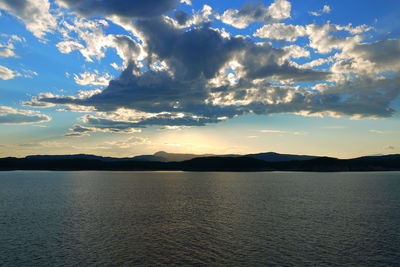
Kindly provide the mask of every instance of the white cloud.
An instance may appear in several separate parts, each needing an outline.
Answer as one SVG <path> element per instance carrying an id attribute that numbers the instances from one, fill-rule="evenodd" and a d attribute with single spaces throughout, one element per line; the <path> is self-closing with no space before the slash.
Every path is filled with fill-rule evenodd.
<path id="1" fill-rule="evenodd" d="M 324 14 L 325 12 L 325 14 L 330 13 L 332 9 L 331 8 L 329 5 L 324 5 L 322 9 L 319 11 L 310 11 L 309 14 L 313 16 L 320 16 Z"/>
<path id="2" fill-rule="evenodd" d="M 85 47 L 81 44 L 77 42 L 73 41 L 63 41 L 61 42 L 60 42 L 56 45 L 57 47 L 61 53 L 68 54 L 75 50 L 79 50 L 84 48 Z"/>
<path id="3" fill-rule="evenodd" d="M 369 130 L 369 132 L 373 133 L 382 134 L 400 134 L 400 130 L 383 130 L 371 129 L 373 130 Z"/>
<path id="4" fill-rule="evenodd" d="M 0 43 L 0 57 L 17 57 L 17 56 L 14 50 L 15 50 L 15 47 L 14 43 L 21 42 L 25 42 L 25 39 L 20 37 L 16 35 L 0 34 L 0 37 L 6 39 L 6 41 L 2 43 Z"/>
<path id="5" fill-rule="evenodd" d="M 93 133 L 117 133 L 128 134 L 140 132 L 142 131 L 139 129 L 134 128 L 130 127 L 127 128 L 123 127 L 116 127 L 118 126 L 112 127 L 94 127 L 88 126 L 74 125 L 73 127 L 69 129 L 69 132 L 65 134 L 65 136 L 72 137 L 78 137 L 89 136 Z"/>
<path id="6" fill-rule="evenodd" d="M 36 111 L 31 110 L 27 110 L 17 109 L 11 107 L 5 106 L 0 106 L 0 124 L 10 125 L 17 124 L 27 124 L 38 123 L 47 122 L 51 120 L 51 117 L 49 116 Z"/>
<path id="7" fill-rule="evenodd" d="M 29 78 L 33 78 L 33 77 L 38 75 L 38 73 L 31 70 L 25 69 L 21 69 L 19 72 L 0 65 L 0 79 L 7 80 L 13 79 L 17 77 Z"/>
<path id="8" fill-rule="evenodd" d="M 299 135 L 305 135 L 309 133 L 305 132 L 293 131 L 288 131 L 272 129 L 265 129 L 263 130 L 262 130 L 257 131 L 261 133 L 272 134 L 282 134 Z"/>
<path id="9" fill-rule="evenodd" d="M 228 9 L 221 16 L 217 17 L 224 23 L 240 29 L 247 28 L 251 23 L 259 21 L 263 21 L 268 23 L 285 19 L 290 18 L 291 8 L 291 3 L 286 0 L 275 0 L 269 7 L 265 7 L 262 3 L 258 2 L 254 3 L 250 2 L 246 3 L 240 10 L 234 9 Z"/>
<path id="10" fill-rule="evenodd" d="M 123 61 L 123 66 L 126 67 L 128 63 L 143 59 L 143 52 L 139 43 L 127 35 L 123 35 L 105 34 L 103 29 L 109 25 L 103 20 L 90 20 L 78 17 L 76 17 L 70 22 L 65 21 L 60 25 L 59 32 L 63 35 L 63 40 L 57 44 L 57 47 L 61 53 L 68 54 L 75 50 L 79 51 L 86 61 L 93 62 L 94 59 L 99 60 L 105 57 L 107 49 L 114 48 L 118 55 Z"/>
<path id="11" fill-rule="evenodd" d="M 323 13 L 330 13 L 331 11 L 331 7 L 328 5 L 324 5 L 323 9 L 322 10 Z"/>
<path id="12" fill-rule="evenodd" d="M 291 4 L 289 1 L 285 0 L 275 0 L 275 2 L 268 7 L 268 12 L 271 17 L 276 20 L 281 20 L 285 19 L 290 18 L 291 14 Z"/>
<path id="13" fill-rule="evenodd" d="M 148 145 L 153 143 L 147 138 L 132 136 L 125 140 L 111 141 L 105 142 L 106 145 L 110 145 L 111 146 L 120 148 L 125 149 L 140 145 Z"/>
<path id="14" fill-rule="evenodd" d="M 15 48 L 13 44 L 9 44 L 3 45 L 5 44 L 0 44 L 0 57 L 16 57 L 16 55 L 14 51 L 14 47 Z"/>
<path id="15" fill-rule="evenodd" d="M 287 41 L 292 42 L 296 41 L 298 37 L 305 36 L 306 34 L 306 30 L 304 26 L 296 25 L 286 25 L 282 23 L 276 23 L 272 24 L 267 24 L 262 27 L 263 28 L 258 29 L 254 35 L 256 37 L 275 40 L 283 40 Z"/>
<path id="16" fill-rule="evenodd" d="M 74 74 L 74 80 L 77 84 L 85 86 L 85 85 L 104 86 L 108 85 L 112 77 L 109 73 L 100 74 L 97 69 L 96 71 L 95 69 L 94 73 L 86 72 L 78 74 L 80 75 Z"/>
<path id="17" fill-rule="evenodd" d="M 53 32 L 57 25 L 56 16 L 50 13 L 50 2 L 47 0 L 18 0 L 20 1 L 12 0 L 0 0 L 0 8 L 5 10 L 16 17 L 23 22 L 28 30 L 33 33 L 36 37 L 41 39 L 48 33 Z"/>
<path id="18" fill-rule="evenodd" d="M 191 0 L 181 0 L 180 2 L 185 4 L 188 5 L 192 5 L 192 4 Z"/>
<path id="19" fill-rule="evenodd" d="M 20 76 L 20 74 L 4 66 L 1 66 L 0 64 L 0 79 L 7 80 L 13 79 L 14 78 Z"/>

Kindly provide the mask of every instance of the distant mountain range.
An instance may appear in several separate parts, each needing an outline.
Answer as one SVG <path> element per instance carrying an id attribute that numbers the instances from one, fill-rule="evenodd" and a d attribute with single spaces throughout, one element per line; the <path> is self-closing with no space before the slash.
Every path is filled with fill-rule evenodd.
<path id="1" fill-rule="evenodd" d="M 85 154 L 65 155 L 34 155 L 25 157 L 25 159 L 55 160 L 66 159 L 74 159 L 78 158 L 80 159 L 99 160 L 107 162 L 124 161 L 142 161 L 165 162 L 180 162 L 190 160 L 195 158 L 214 157 L 230 157 L 234 158 L 239 157 L 249 157 L 269 162 L 277 162 L 299 160 L 306 160 L 310 159 L 317 158 L 317 156 L 300 155 L 282 154 L 272 152 L 252 154 L 243 155 L 233 154 L 218 155 L 212 154 L 191 154 L 173 153 L 169 153 L 164 151 L 160 151 L 150 155 L 141 155 L 133 157 L 118 158 L 110 157 L 105 157 Z"/>
<path id="2" fill-rule="evenodd" d="M 146 170 L 171 170 L 194 171 L 400 171 L 400 154 L 376 156 L 369 156 L 350 159 L 342 159 L 305 155 L 301 155 L 281 154 L 272 152 L 242 155 L 218 155 L 206 154 L 202 155 L 188 154 L 169 153 L 161 151 L 151 155 L 144 155 L 127 158 L 116 158 L 82 154 L 72 155 L 38 155 L 28 156 L 24 158 L 17 158 L 9 157 L 0 159 L 0 170 L 129 170 L 133 171 Z"/>

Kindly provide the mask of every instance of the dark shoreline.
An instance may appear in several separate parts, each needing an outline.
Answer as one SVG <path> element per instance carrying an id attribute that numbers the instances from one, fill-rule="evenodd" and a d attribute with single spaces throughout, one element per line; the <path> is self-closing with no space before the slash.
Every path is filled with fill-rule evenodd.
<path id="1" fill-rule="evenodd" d="M 205 172 L 209 171 L 230 172 L 256 172 L 279 171 L 304 172 L 358 172 L 381 171 L 400 171 L 400 155 L 390 155 L 388 156 L 365 157 L 353 159 L 340 159 L 324 157 L 320 157 L 308 160 L 299 160 L 275 162 L 269 162 L 245 156 L 241 157 L 206 157 L 196 158 L 179 162 L 167 162 L 145 161 L 123 160 L 107 161 L 95 159 L 76 158 L 60 159 L 11 158 L 4 158 L 0 159 L 0 171 L 26 170 L 32 171 L 36 170 L 47 171 L 182 171 Z"/>

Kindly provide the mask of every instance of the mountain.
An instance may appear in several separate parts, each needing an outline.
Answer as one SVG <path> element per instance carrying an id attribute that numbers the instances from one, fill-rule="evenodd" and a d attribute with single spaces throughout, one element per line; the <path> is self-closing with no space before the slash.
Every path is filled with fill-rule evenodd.
<path id="1" fill-rule="evenodd" d="M 147 161 L 145 155 L 141 158 L 112 158 L 81 154 L 76 155 L 40 156 L 30 156 L 23 158 L 0 158 L 0 170 L 111 170 L 131 171 L 144 170 L 171 170 L 194 171 L 301 171 L 324 172 L 361 171 L 400 171 L 400 154 L 378 156 L 369 156 L 350 159 L 341 159 L 326 157 L 316 157 L 309 159 L 304 159 L 303 156 L 299 156 L 301 160 L 292 160 L 295 155 L 291 155 L 288 161 L 280 161 L 276 158 L 271 157 L 276 161 L 267 161 L 248 156 L 216 156 L 198 157 L 182 161 L 162 161 L 169 159 L 182 159 L 182 154 L 173 154 L 170 158 L 166 158 L 172 154 L 163 152 L 157 155 L 167 157 L 162 159 L 154 155 L 149 155 L 147 159 L 160 159 L 157 161 Z M 184 155 L 189 158 L 189 153 Z"/>
<path id="2" fill-rule="evenodd" d="M 285 154 L 281 154 L 273 152 L 262 153 L 242 155 L 229 154 L 225 155 L 203 154 L 192 154 L 170 153 L 164 151 L 160 151 L 150 155 L 142 155 L 131 157 L 118 158 L 110 157 L 105 157 L 93 155 L 85 154 L 63 155 L 37 155 L 27 156 L 26 159 L 56 160 L 67 159 L 80 159 L 99 160 L 108 162 L 117 161 L 143 161 L 166 162 L 180 162 L 196 158 L 211 157 L 242 157 L 244 156 L 265 161 L 270 162 L 279 162 L 297 160 L 306 160 L 316 158 L 316 156 L 297 155 Z"/>
<path id="3" fill-rule="evenodd" d="M 202 155 L 190 154 L 168 153 L 163 151 L 159 151 L 152 155 L 142 155 L 131 157 L 118 158 L 110 157 L 105 157 L 93 155 L 85 154 L 61 155 L 35 155 L 24 157 L 27 159 L 50 160 L 78 159 L 99 160 L 108 162 L 119 161 L 145 161 L 168 162 L 178 162 L 188 160 L 199 157 L 203 157 L 214 156 L 211 154 L 206 154 Z"/>
<path id="4" fill-rule="evenodd" d="M 277 162 L 292 161 L 296 160 L 300 161 L 304 160 L 308 160 L 312 159 L 317 158 L 317 156 L 299 155 L 285 154 L 281 154 L 273 152 L 269 152 L 265 153 L 249 154 L 246 156 L 262 160 L 269 162 Z"/>
<path id="5" fill-rule="evenodd" d="M 197 154 L 186 154 L 174 153 L 170 153 L 163 151 L 158 151 L 160 152 L 156 152 L 153 156 L 163 159 L 164 162 L 178 162 L 188 160 L 190 160 L 194 158 L 203 157 L 216 156 L 212 154 L 195 155 Z"/>

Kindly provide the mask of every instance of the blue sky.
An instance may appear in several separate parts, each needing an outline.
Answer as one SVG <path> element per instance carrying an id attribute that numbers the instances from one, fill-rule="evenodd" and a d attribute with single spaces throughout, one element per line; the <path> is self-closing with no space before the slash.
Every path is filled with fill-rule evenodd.
<path id="1" fill-rule="evenodd" d="M 266 1 L 140 0 L 134 1 L 54 0 L 0 0 L 0 156 L 22 156 L 32 154 L 67 154 L 84 153 L 113 156 L 127 156 L 153 153 L 160 150 L 185 153 L 248 153 L 272 151 L 286 153 L 324 155 L 347 158 L 363 155 L 400 153 L 400 128 L 399 120 L 400 100 L 400 25 L 398 18 L 400 2 L 395 0 L 365 1 L 270 0 Z"/>

